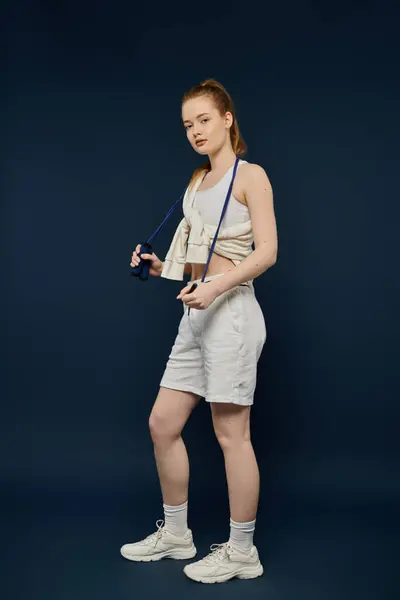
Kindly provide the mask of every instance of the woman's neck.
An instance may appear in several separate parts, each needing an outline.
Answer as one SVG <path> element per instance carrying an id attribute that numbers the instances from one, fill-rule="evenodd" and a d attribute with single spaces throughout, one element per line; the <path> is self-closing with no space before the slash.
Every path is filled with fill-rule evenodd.
<path id="1" fill-rule="evenodd" d="M 234 164 L 236 157 L 231 145 L 221 148 L 217 153 L 213 155 L 209 155 L 209 159 L 211 167 L 211 171 L 215 173 L 221 173 L 225 172 Z"/>

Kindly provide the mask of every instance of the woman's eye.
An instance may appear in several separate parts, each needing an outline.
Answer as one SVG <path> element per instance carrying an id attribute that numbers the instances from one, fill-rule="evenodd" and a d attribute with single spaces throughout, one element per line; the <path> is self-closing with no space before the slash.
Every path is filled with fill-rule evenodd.
<path id="1" fill-rule="evenodd" d="M 210 119 L 206 118 L 202 120 L 202 122 L 206 122 Z"/>

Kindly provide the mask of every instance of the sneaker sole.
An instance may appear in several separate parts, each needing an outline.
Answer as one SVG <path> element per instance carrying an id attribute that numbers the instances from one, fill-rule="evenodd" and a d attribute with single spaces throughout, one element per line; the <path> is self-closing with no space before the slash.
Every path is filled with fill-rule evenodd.
<path id="1" fill-rule="evenodd" d="M 178 560 L 190 559 L 196 556 L 197 550 L 195 546 L 188 548 L 183 548 L 167 550 L 156 554 L 143 556 L 137 555 L 133 555 L 120 551 L 121 555 L 125 558 L 132 561 L 137 562 L 146 562 L 157 561 L 162 559 L 167 558 Z"/>
<path id="2" fill-rule="evenodd" d="M 187 577 L 197 582 L 204 583 L 222 583 L 234 578 L 243 579 L 252 579 L 263 575 L 264 570 L 262 565 L 260 562 L 254 567 L 245 567 L 240 570 L 235 572 L 231 574 L 227 574 L 219 576 L 212 576 L 208 577 L 203 575 L 194 575 L 186 571 L 186 567 L 184 568 L 184 572 Z"/>

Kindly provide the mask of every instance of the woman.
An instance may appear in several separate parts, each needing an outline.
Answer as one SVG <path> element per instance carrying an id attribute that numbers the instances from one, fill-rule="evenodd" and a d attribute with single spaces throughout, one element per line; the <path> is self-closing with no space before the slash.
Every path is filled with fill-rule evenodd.
<path id="1" fill-rule="evenodd" d="M 208 80 L 186 92 L 182 101 L 182 119 L 188 140 L 197 153 L 208 156 L 208 162 L 194 172 L 184 203 L 185 218 L 180 223 L 164 263 L 154 254 L 143 254 L 142 258 L 151 260 L 150 275 L 183 280 L 183 273 L 191 274 L 191 281 L 176 297 L 182 301 L 184 312 L 149 421 L 162 493 L 165 520 L 157 523 L 158 530 L 139 542 L 123 545 L 121 555 L 133 561 L 157 560 L 164 557 L 186 559 L 194 557 L 196 552 L 191 531 L 187 525 L 189 462 L 181 432 L 193 409 L 203 397 L 210 404 L 214 430 L 223 452 L 228 485 L 230 513 L 230 536 L 227 543 L 211 545 L 211 553 L 201 560 L 185 566 L 184 574 L 197 581 L 213 583 L 229 580 L 234 577 L 251 578 L 262 575 L 263 571 L 253 539 L 259 493 L 259 472 L 250 437 L 250 413 L 256 382 L 256 368 L 266 337 L 265 320 L 254 293 L 253 280 L 277 261 L 277 236 L 271 185 L 263 167 L 238 159 L 247 149 L 240 134 L 232 101 L 224 87 L 214 80 Z M 237 159 L 238 163 L 231 195 L 205 279 L 201 282 L 213 232 L 215 233 Z M 140 244 L 132 255 L 131 267 L 139 265 Z M 198 285 L 189 293 L 194 281 Z"/>

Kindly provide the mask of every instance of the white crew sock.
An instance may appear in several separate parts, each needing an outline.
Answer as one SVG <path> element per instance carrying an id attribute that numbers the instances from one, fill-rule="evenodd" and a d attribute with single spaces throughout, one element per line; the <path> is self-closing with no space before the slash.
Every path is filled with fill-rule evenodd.
<path id="1" fill-rule="evenodd" d="M 174 535 L 182 536 L 185 534 L 188 528 L 187 521 L 188 505 L 188 501 L 180 505 L 174 506 L 163 504 L 165 520 L 164 528 Z"/>
<path id="2" fill-rule="evenodd" d="M 234 547 L 240 551 L 245 552 L 249 552 L 253 544 L 253 539 L 255 527 L 255 520 L 248 522 L 236 522 L 230 519 L 230 534 L 229 543 Z"/>

